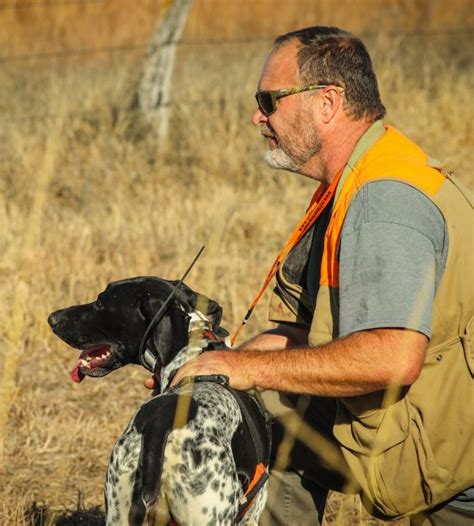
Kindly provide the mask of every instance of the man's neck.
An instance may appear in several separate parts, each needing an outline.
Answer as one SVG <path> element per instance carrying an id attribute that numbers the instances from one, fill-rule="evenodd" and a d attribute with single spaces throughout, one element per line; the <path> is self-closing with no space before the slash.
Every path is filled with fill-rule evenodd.
<path id="1" fill-rule="evenodd" d="M 320 154 L 317 159 L 311 160 L 308 164 L 303 175 L 316 179 L 326 184 L 330 184 L 334 178 L 343 170 L 358 142 L 363 135 L 372 124 L 364 120 L 356 121 L 348 121 L 330 131 L 325 137 L 322 137 L 323 146 Z"/>

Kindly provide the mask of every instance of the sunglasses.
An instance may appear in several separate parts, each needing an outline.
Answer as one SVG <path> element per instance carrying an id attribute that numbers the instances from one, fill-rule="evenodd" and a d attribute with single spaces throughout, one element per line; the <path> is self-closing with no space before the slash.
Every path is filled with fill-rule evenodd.
<path id="1" fill-rule="evenodd" d="M 259 109 L 266 117 L 272 114 L 277 110 L 276 101 L 287 96 L 306 91 L 322 89 L 329 86 L 331 84 L 315 84 L 308 86 L 266 91 L 256 91 L 255 96 Z"/>

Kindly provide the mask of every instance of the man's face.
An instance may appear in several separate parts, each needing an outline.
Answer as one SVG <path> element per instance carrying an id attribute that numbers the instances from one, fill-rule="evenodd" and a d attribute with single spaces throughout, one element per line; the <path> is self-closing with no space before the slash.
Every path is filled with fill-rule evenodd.
<path id="1" fill-rule="evenodd" d="M 320 136 L 315 127 L 311 109 L 312 93 L 298 93 L 277 100 L 277 111 L 266 117 L 258 108 L 253 117 L 253 123 L 261 127 L 261 134 L 268 139 L 268 150 L 265 156 L 266 161 L 272 168 L 283 169 L 307 175 L 305 168 L 309 160 L 315 157 L 321 151 L 321 141 Z M 273 90 L 301 86 L 297 61 L 297 42 L 290 41 L 289 43 L 271 53 L 265 63 L 258 87 L 259 90 Z"/>

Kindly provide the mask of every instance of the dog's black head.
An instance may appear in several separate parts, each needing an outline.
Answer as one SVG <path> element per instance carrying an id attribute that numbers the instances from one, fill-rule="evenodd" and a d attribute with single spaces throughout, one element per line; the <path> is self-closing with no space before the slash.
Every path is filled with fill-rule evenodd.
<path id="1" fill-rule="evenodd" d="M 103 376 L 129 363 L 140 364 L 139 355 L 140 343 L 147 328 L 154 316 L 174 289 L 178 282 L 154 277 L 138 277 L 110 283 L 94 302 L 70 307 L 53 312 L 47 319 L 54 333 L 69 345 L 82 351 L 78 361 L 71 374 L 74 381 L 79 382 L 86 376 Z M 163 317 L 150 333 L 150 344 L 157 354 L 159 366 L 166 365 L 173 357 L 188 341 L 189 314 L 195 310 L 199 295 L 183 284 L 178 289 L 167 307 Z M 203 305 L 207 304 L 207 312 L 204 312 L 217 332 L 222 316 L 222 308 L 215 302 L 204 297 Z"/>

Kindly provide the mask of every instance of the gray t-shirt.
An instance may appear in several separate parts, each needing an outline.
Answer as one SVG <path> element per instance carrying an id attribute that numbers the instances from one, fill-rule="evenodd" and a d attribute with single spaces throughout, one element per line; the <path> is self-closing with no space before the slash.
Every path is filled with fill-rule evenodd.
<path id="1" fill-rule="evenodd" d="M 373 328 L 396 327 L 414 329 L 430 337 L 433 300 L 445 267 L 448 248 L 448 235 L 443 216 L 437 207 L 421 192 L 405 183 L 384 180 L 365 184 L 353 199 L 345 219 L 341 235 L 339 259 L 340 266 L 339 287 L 340 318 L 339 335 L 342 337 L 354 332 Z"/>

